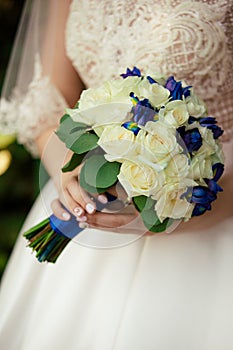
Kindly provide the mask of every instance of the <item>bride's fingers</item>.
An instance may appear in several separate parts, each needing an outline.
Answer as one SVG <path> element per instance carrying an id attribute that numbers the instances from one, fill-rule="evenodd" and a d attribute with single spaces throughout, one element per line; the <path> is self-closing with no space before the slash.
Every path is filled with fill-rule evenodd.
<path id="1" fill-rule="evenodd" d="M 109 231 L 119 233 L 128 234 L 126 233 L 144 235 L 149 231 L 145 227 L 141 219 L 140 215 L 126 214 L 111 214 L 101 213 L 97 213 L 90 218 L 88 216 L 88 223 L 85 223 L 85 227 L 93 228 L 98 229 L 105 231 Z M 82 222 L 80 227 L 84 227 Z"/>
<path id="2" fill-rule="evenodd" d="M 96 215 L 87 215 L 87 221 L 88 225 L 97 228 L 104 228 L 102 227 L 109 228 L 118 228 L 126 225 L 133 222 L 138 217 L 134 214 L 126 214 L 108 213 L 104 213 L 98 212 L 94 214 Z"/>
<path id="3" fill-rule="evenodd" d="M 62 220 L 69 221 L 71 217 L 70 213 L 68 211 L 64 209 L 59 199 L 54 199 L 51 203 L 51 207 L 53 212 L 55 216 Z"/>
<path id="4" fill-rule="evenodd" d="M 67 185 L 67 189 L 72 199 L 75 204 L 74 204 L 73 212 L 77 211 L 80 207 L 85 211 L 90 214 L 91 214 L 95 213 L 96 209 L 96 205 L 94 201 L 80 186 L 77 180 L 75 179 L 74 179 Z M 77 208 L 76 210 L 75 203 L 77 206 Z M 81 216 L 83 214 L 82 212 Z"/>
<path id="5" fill-rule="evenodd" d="M 73 214 L 77 217 L 81 217 L 84 216 L 85 212 L 85 211 L 80 204 L 73 200 L 73 198 L 67 189 L 65 189 L 59 192 L 59 198 L 61 203 L 63 203 L 66 208 Z"/>

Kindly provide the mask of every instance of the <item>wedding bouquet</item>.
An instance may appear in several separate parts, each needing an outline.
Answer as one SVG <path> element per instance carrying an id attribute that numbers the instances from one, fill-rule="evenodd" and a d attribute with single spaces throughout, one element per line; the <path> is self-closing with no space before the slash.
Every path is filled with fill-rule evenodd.
<path id="1" fill-rule="evenodd" d="M 128 69 L 120 78 L 108 81 L 97 88 L 89 88 L 83 92 L 75 108 L 67 109 L 66 113 L 61 119 L 57 135 L 73 153 L 72 159 L 61 170 L 70 171 L 82 164 L 80 175 L 80 186 L 91 194 L 108 193 L 109 188 L 119 183 L 126 193 L 128 198 L 139 212 L 147 230 L 153 232 L 162 232 L 176 220 L 188 221 L 191 217 L 201 215 L 211 208 L 211 204 L 217 197 L 217 193 L 223 189 L 217 183 L 224 170 L 224 160 L 219 138 L 223 132 L 214 118 L 209 116 L 205 105 L 190 86 L 181 81 L 176 81 L 173 76 L 165 77 L 158 73 L 143 74 L 135 66 L 132 70 Z M 30 247 L 36 250 L 39 261 L 55 261 L 68 242 L 81 231 L 74 217 L 68 222 L 61 221 L 53 215 L 25 233 L 25 237 L 30 241 Z"/>

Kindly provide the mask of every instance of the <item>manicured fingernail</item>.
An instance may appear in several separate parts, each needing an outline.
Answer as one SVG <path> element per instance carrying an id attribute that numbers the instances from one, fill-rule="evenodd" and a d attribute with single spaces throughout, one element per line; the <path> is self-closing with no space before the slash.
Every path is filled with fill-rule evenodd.
<path id="1" fill-rule="evenodd" d="M 95 210 L 95 208 L 92 204 L 88 203 L 86 206 L 86 211 L 90 214 L 92 214 Z"/>
<path id="2" fill-rule="evenodd" d="M 74 209 L 75 215 L 76 213 L 79 217 L 83 212 L 83 210 L 81 208 L 77 207 L 75 207 Z"/>
<path id="3" fill-rule="evenodd" d="M 106 196 L 104 195 L 99 195 L 97 198 L 100 203 L 105 204 L 109 201 L 108 200 Z"/>
<path id="4" fill-rule="evenodd" d="M 86 216 L 82 216 L 75 219 L 79 222 L 83 222 L 87 221 L 87 217 Z"/>
<path id="5" fill-rule="evenodd" d="M 65 220 L 69 220 L 70 218 L 70 214 L 66 212 L 64 212 L 63 211 L 62 216 Z"/>
<path id="6" fill-rule="evenodd" d="M 83 229 L 88 228 L 88 224 L 86 223 L 80 222 L 79 225 L 80 228 Z"/>

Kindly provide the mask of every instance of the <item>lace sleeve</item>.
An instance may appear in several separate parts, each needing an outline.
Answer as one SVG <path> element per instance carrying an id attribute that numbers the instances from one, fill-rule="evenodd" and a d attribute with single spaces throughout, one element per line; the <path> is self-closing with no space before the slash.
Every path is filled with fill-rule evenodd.
<path id="1" fill-rule="evenodd" d="M 4 98 L 1 99 L 0 110 L 0 132 L 8 134 L 17 134 L 18 142 L 25 146 L 34 157 L 38 156 L 37 149 L 34 140 L 39 134 L 49 127 L 56 125 L 58 120 L 64 113 L 67 104 L 63 96 L 51 82 L 48 76 L 42 76 L 42 68 L 39 56 L 37 56 L 35 60 L 35 66 L 33 79 L 28 86 L 27 93 L 23 94 L 15 88 L 10 99 L 8 100 Z"/>
<path id="2" fill-rule="evenodd" d="M 38 153 L 35 140 L 43 131 L 52 126 L 56 127 L 60 118 L 64 113 L 67 106 L 71 106 L 77 101 L 80 90 L 79 78 L 77 72 L 72 65 L 66 54 L 65 45 L 65 29 L 70 10 L 70 0 L 26 0 L 20 23 L 15 40 L 3 87 L 0 103 L 0 133 L 7 134 L 16 134 L 19 143 L 23 144 L 34 156 L 38 156 Z"/>

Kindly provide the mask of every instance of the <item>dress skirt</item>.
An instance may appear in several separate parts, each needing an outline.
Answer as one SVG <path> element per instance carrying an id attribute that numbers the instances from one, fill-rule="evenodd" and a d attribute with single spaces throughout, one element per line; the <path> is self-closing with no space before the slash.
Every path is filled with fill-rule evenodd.
<path id="1" fill-rule="evenodd" d="M 233 350 L 233 218 L 229 218 L 208 230 L 181 232 L 177 230 L 171 234 L 159 234 L 152 236 L 135 237 L 127 235 L 108 233 L 87 229 L 80 234 L 81 239 L 77 242 L 70 242 L 55 264 L 38 262 L 20 233 L 2 281 L 0 296 L 0 350 L 195 350 Z M 49 181 L 34 205 L 26 221 L 22 231 L 26 230 L 48 216 L 48 204 L 56 195 L 53 184 Z"/>

